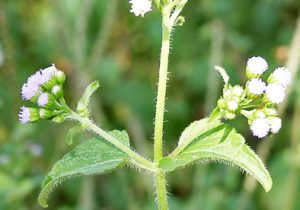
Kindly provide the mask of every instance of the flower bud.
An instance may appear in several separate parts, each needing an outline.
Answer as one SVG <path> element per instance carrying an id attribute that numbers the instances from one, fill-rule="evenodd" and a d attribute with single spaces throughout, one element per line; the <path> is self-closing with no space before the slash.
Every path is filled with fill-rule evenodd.
<path id="1" fill-rule="evenodd" d="M 241 86 L 237 85 L 232 88 L 232 92 L 234 96 L 241 97 L 244 91 L 244 90 Z"/>
<path id="2" fill-rule="evenodd" d="M 228 120 L 231 120 L 235 118 L 236 116 L 236 114 L 231 112 L 227 112 L 224 114 L 224 118 Z"/>
<path id="3" fill-rule="evenodd" d="M 224 99 L 222 98 L 218 100 L 217 104 L 220 109 L 225 109 L 226 108 L 226 104 Z"/>
<path id="4" fill-rule="evenodd" d="M 234 100 L 231 100 L 227 102 L 227 109 L 234 112 L 235 111 L 239 108 L 239 106 L 238 102 Z"/>
<path id="5" fill-rule="evenodd" d="M 42 119 L 51 119 L 49 118 L 53 117 L 53 112 L 50 110 L 44 108 L 40 108 L 39 111 L 39 117 Z"/>
<path id="6" fill-rule="evenodd" d="M 60 85 L 56 85 L 52 87 L 51 92 L 55 98 L 59 99 L 60 98 L 63 96 L 63 91 L 61 86 Z"/>
<path id="7" fill-rule="evenodd" d="M 66 120 L 66 116 L 63 114 L 59 114 L 61 115 L 55 116 L 52 120 L 53 122 L 58 123 L 62 123 Z"/>
<path id="8" fill-rule="evenodd" d="M 66 76 L 64 72 L 60 70 L 57 70 L 55 73 L 56 80 L 59 84 L 63 84 L 65 82 L 66 78 Z"/>

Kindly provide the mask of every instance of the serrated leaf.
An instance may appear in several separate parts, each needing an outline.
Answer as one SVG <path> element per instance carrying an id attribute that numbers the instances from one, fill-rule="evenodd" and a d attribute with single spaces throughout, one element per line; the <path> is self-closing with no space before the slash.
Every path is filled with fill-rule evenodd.
<path id="1" fill-rule="evenodd" d="M 77 112 L 81 114 L 81 115 L 88 116 L 89 112 L 88 110 L 88 106 L 90 101 L 90 98 L 95 91 L 99 88 L 99 82 L 97 81 L 95 81 L 89 85 L 85 90 L 82 96 L 79 100 L 77 106 Z"/>
<path id="2" fill-rule="evenodd" d="M 264 165 L 261 160 L 250 147 L 245 144 L 245 139 L 232 128 L 228 125 L 222 125 L 207 132 L 202 134 L 198 137 L 179 154 L 175 157 L 173 157 L 172 163 L 169 159 L 166 163 L 161 163 L 160 167 L 166 170 L 170 167 L 170 162 L 173 170 L 176 163 L 176 167 L 181 167 L 196 161 L 201 161 L 205 162 L 210 161 L 216 161 L 225 163 L 231 165 L 236 166 L 245 171 L 250 175 L 257 179 L 268 193 L 272 186 L 272 180 L 269 173 L 266 169 Z"/>
<path id="3" fill-rule="evenodd" d="M 214 68 L 220 73 L 222 77 L 225 84 L 226 85 L 227 85 L 229 81 L 229 77 L 228 74 L 225 69 L 219 66 L 215 66 Z"/>
<path id="4" fill-rule="evenodd" d="M 64 181 L 71 178 L 83 175 L 90 175 L 101 174 L 112 170 L 119 166 L 126 164 L 128 160 L 128 156 L 100 137 L 98 137 L 85 141 L 77 146 L 72 150 L 68 153 L 60 160 L 54 165 L 51 171 L 45 178 L 42 184 L 42 190 L 39 195 L 38 201 L 41 206 L 45 208 L 48 206 L 47 202 L 49 193 L 59 184 Z M 125 144 L 129 146 L 129 139 L 127 133 L 118 131 L 113 131 L 109 133 L 119 139 Z"/>

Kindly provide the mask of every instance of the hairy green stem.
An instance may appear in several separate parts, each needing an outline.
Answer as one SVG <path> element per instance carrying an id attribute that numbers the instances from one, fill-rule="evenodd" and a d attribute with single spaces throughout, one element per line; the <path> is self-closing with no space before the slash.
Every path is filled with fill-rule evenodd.
<path id="1" fill-rule="evenodd" d="M 166 182 L 165 173 L 162 171 L 160 171 L 156 173 L 155 178 L 156 192 L 157 196 L 158 208 L 160 210 L 168 210 L 168 202 L 167 197 Z"/>
<path id="2" fill-rule="evenodd" d="M 166 4 L 162 9 L 162 42 L 160 63 L 158 88 L 156 110 L 155 120 L 154 137 L 154 161 L 157 165 L 163 156 L 163 128 L 165 107 L 166 89 L 167 85 L 168 73 L 168 64 L 170 49 L 170 38 L 172 26 L 170 22 L 171 6 Z M 158 206 L 159 210 L 167 210 L 168 208 L 167 192 L 166 187 L 165 174 L 161 171 L 157 171 L 155 174 L 155 183 L 156 191 Z"/>
<path id="3" fill-rule="evenodd" d="M 76 113 L 72 112 L 71 116 L 68 118 L 75 120 L 79 122 L 85 127 L 89 130 L 93 131 L 94 132 L 105 139 L 112 144 L 125 153 L 131 158 L 131 162 L 138 166 L 139 167 L 148 170 L 152 172 L 156 171 L 156 168 L 154 164 L 150 161 L 141 156 L 137 153 L 130 149 L 130 148 L 123 144 L 117 139 L 93 123 L 89 118 L 83 117 L 79 115 Z"/>
<path id="4" fill-rule="evenodd" d="M 168 63 L 170 48 L 170 30 L 169 17 L 170 11 L 165 11 L 168 9 L 164 8 L 163 14 L 162 29 L 162 40 L 161 55 L 160 62 L 159 77 L 158 88 L 155 119 L 154 138 L 154 163 L 158 163 L 160 159 L 161 159 L 163 154 L 162 147 L 163 141 L 162 143 L 163 135 L 163 127 L 164 119 L 165 103 L 166 91 L 168 72 Z"/>

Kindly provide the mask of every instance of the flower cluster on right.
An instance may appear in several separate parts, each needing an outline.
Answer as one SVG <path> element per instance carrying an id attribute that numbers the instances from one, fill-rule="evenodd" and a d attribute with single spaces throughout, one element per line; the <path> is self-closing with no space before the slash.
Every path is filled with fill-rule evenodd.
<path id="1" fill-rule="evenodd" d="M 246 73 L 248 80 L 244 88 L 238 85 L 233 86 L 226 84 L 223 91 L 223 96 L 218 101 L 218 106 L 222 118 L 227 119 L 234 119 L 237 114 L 242 114 L 248 119 L 248 123 L 254 136 L 261 138 L 265 137 L 270 133 L 278 133 L 281 127 L 281 120 L 278 115 L 277 106 L 285 99 L 285 91 L 291 80 L 291 73 L 287 68 L 283 67 L 276 68 L 270 75 L 265 82 L 261 77 L 268 68 L 267 62 L 261 57 L 252 57 L 247 61 Z"/>

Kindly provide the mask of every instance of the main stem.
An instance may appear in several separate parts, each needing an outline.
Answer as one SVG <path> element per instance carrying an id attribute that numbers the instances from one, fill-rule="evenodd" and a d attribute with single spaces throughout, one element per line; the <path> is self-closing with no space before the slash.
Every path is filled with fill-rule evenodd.
<path id="1" fill-rule="evenodd" d="M 162 22 L 162 42 L 160 63 L 159 76 L 158 88 L 157 99 L 155 120 L 154 137 L 154 161 L 157 165 L 163 156 L 163 128 L 165 107 L 166 89 L 167 85 L 168 71 L 168 63 L 170 48 L 170 35 L 172 27 L 170 21 L 170 16 L 171 10 L 168 6 L 164 6 L 162 10 L 163 15 Z M 159 210 L 168 210 L 167 190 L 166 189 L 165 173 L 159 169 L 155 174 L 155 184 L 157 197 L 158 207 Z"/>

